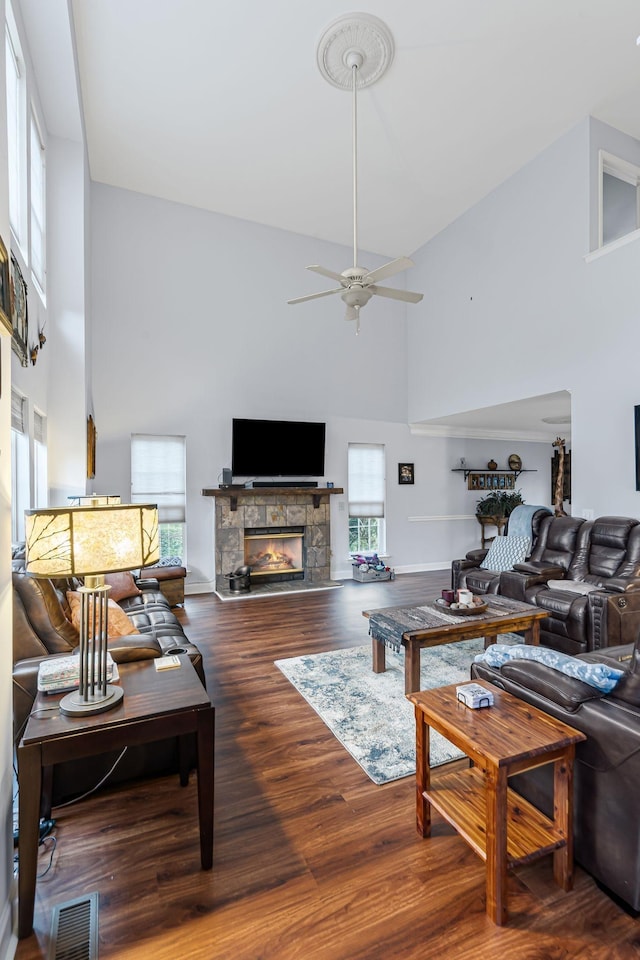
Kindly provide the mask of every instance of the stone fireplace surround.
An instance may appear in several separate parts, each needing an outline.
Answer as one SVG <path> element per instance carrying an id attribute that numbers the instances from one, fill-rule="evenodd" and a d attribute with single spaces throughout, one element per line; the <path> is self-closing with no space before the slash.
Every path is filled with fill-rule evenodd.
<path id="1" fill-rule="evenodd" d="M 304 579 L 307 583 L 319 585 L 330 580 L 330 496 L 344 493 L 342 488 L 273 487 L 265 488 L 203 489 L 202 494 L 215 498 L 215 561 L 216 591 L 228 590 L 228 582 L 224 576 L 244 564 L 244 529 L 300 527 L 304 528 Z"/>

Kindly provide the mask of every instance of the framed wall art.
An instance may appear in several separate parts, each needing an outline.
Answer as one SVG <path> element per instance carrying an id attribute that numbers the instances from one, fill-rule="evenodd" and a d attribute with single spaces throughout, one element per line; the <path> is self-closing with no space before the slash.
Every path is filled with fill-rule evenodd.
<path id="1" fill-rule="evenodd" d="M 23 367 L 28 366 L 29 359 L 28 338 L 27 286 L 18 263 L 14 254 L 11 254 L 11 274 L 10 278 L 11 298 L 12 346 Z"/>
<path id="2" fill-rule="evenodd" d="M 414 484 L 414 463 L 400 463 L 398 466 L 398 484 Z"/>
<path id="3" fill-rule="evenodd" d="M 0 237 L 0 321 L 4 326 L 8 333 L 12 333 L 11 305 L 11 290 L 8 252 L 2 239 Z"/>

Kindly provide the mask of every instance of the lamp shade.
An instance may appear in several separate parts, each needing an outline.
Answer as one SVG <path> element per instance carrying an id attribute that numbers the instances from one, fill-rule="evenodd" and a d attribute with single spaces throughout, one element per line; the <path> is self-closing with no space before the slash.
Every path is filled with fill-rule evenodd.
<path id="1" fill-rule="evenodd" d="M 90 507 L 69 507 L 25 511 L 26 555 L 26 571 L 34 576 L 45 578 L 52 577 L 93 576 L 111 572 L 127 571 L 155 563 L 159 558 L 158 512 L 156 504 L 127 504 Z"/>

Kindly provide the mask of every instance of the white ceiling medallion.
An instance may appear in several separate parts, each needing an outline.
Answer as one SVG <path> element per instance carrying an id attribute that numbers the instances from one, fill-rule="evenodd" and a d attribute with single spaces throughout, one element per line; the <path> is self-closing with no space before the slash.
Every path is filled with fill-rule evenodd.
<path id="1" fill-rule="evenodd" d="M 324 78 L 335 87 L 344 90 L 351 90 L 353 81 L 352 76 L 352 54 L 360 55 L 361 61 L 358 71 L 358 87 L 362 89 L 373 84 L 382 77 L 393 59 L 394 47 L 392 35 L 386 25 L 375 16 L 362 13 L 341 16 L 330 24 L 320 38 L 317 49 L 317 64 Z"/>

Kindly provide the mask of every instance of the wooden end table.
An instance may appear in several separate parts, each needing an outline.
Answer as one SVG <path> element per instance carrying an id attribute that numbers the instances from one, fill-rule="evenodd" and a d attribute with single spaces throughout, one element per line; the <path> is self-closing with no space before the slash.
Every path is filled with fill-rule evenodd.
<path id="1" fill-rule="evenodd" d="M 527 863 L 548 854 L 554 854 L 554 881 L 565 890 L 571 890 L 573 882 L 573 839 L 572 832 L 573 764 L 576 743 L 586 739 L 584 734 L 491 684 L 479 682 L 494 694 L 494 706 L 473 710 L 457 700 L 456 684 L 411 694 L 407 697 L 415 706 L 416 728 L 416 817 L 418 833 L 423 837 L 429 837 L 431 826 L 431 806 L 435 808 L 486 863 L 486 913 L 499 926 L 507 921 L 507 871 L 514 866 Z M 508 776 L 549 763 L 554 764 L 554 819 L 549 818 L 508 786 Z M 430 780 L 429 749 L 430 727 L 444 736 L 466 754 L 473 763 L 469 768 L 438 776 L 432 787 Z"/>
<path id="2" fill-rule="evenodd" d="M 23 735 L 17 749 L 19 796 L 19 894 L 18 937 L 23 938 L 32 933 L 36 883 L 37 853 L 43 771 L 59 762 L 91 756 L 126 746 L 195 733 L 197 740 L 197 777 L 201 867 L 210 870 L 213 860 L 214 708 L 188 657 L 181 654 L 179 668 L 157 671 L 152 660 L 119 665 L 120 682 L 124 689 L 124 697 L 117 707 L 108 712 L 82 717 L 67 716 L 54 709 L 61 696 L 39 694 L 35 701 Z"/>
<path id="3" fill-rule="evenodd" d="M 523 632 L 525 643 L 539 645 L 540 623 L 547 615 L 547 611 L 526 603 L 498 596 L 489 595 L 482 598 L 489 604 L 486 614 L 457 617 L 457 622 L 453 623 L 431 617 L 429 608 L 434 606 L 436 598 L 426 599 L 424 605 L 413 607 L 392 607 L 363 611 L 363 616 L 369 618 L 375 614 L 383 614 L 389 619 L 394 620 L 394 611 L 398 612 L 399 635 L 401 644 L 405 649 L 405 695 L 420 688 L 420 649 L 483 636 L 485 648 L 496 641 L 499 634 Z M 375 673 L 384 672 L 386 665 L 385 645 L 383 641 L 372 638 L 372 668 Z M 406 625 L 413 620 L 412 626 Z"/>

